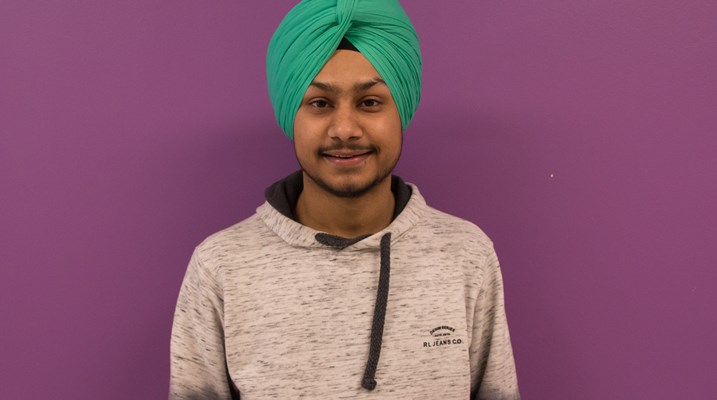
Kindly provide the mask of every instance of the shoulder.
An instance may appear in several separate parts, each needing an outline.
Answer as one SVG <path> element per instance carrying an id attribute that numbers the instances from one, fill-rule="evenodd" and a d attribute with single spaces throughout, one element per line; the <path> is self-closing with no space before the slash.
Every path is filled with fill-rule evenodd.
<path id="1" fill-rule="evenodd" d="M 239 222 L 212 234 L 203 240 L 197 247 L 199 249 L 204 252 L 210 252 L 216 249 L 221 249 L 229 247 L 234 247 L 238 245 L 244 246 L 253 244 L 261 240 L 262 233 L 264 226 L 261 222 L 256 213 Z"/>
<path id="2" fill-rule="evenodd" d="M 410 200 L 405 210 L 407 214 L 412 214 L 416 217 L 408 216 L 413 222 L 417 221 L 421 231 L 427 232 L 444 237 L 456 240 L 468 240 L 477 242 L 492 247 L 492 242 L 486 233 L 474 223 L 470 221 L 434 208 L 428 204 L 415 184 L 409 183 L 412 192 Z"/>
<path id="3" fill-rule="evenodd" d="M 426 215 L 429 222 L 433 221 L 433 225 L 449 227 L 455 231 L 458 235 L 467 235 L 479 237 L 482 240 L 490 242 L 490 239 L 486 233 L 477 225 L 475 223 L 465 219 L 428 206 Z"/>
<path id="4" fill-rule="evenodd" d="M 426 205 L 423 210 L 419 223 L 407 238 L 408 246 L 412 247 L 412 255 L 430 261 L 435 267 L 447 272 L 448 276 L 459 277 L 465 283 L 465 292 L 470 294 L 471 298 L 475 298 L 487 276 L 491 275 L 499 267 L 493 242 L 483 229 L 473 222 Z"/>
<path id="5" fill-rule="evenodd" d="M 464 244 L 469 247 L 475 247 L 489 249 L 493 249 L 493 243 L 489 236 L 476 224 L 467 220 L 427 206 L 425 216 L 422 222 L 425 228 L 429 230 L 434 234 L 447 240 Z"/>
<path id="6" fill-rule="evenodd" d="M 410 241 L 414 243 L 421 243 L 421 247 L 427 251 L 437 251 L 455 255 L 463 255 L 475 260 L 484 259 L 494 252 L 492 240 L 479 226 L 470 221 L 434 208 L 427 204 L 416 185 L 408 183 L 413 193 L 404 213 L 408 214 L 408 219 L 415 223 L 409 230 Z"/>
<path id="7" fill-rule="evenodd" d="M 273 246 L 277 240 L 276 235 L 269 229 L 256 213 L 244 220 L 210 235 L 195 248 L 193 259 L 205 269 L 212 273 L 216 273 L 228 264 L 235 264 L 239 262 L 245 262 L 263 253 L 267 247 Z"/>

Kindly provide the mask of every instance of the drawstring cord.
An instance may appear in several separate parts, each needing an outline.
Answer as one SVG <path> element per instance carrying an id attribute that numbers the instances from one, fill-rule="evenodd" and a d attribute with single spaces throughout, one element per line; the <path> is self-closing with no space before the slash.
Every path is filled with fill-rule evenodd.
<path id="1" fill-rule="evenodd" d="M 380 250 L 380 273 L 371 334 L 371 338 L 369 354 L 361 386 L 370 391 L 376 387 L 377 383 L 375 379 L 375 375 L 380 355 L 389 289 L 390 267 L 390 246 L 391 232 L 384 235 L 381 239 Z"/>
<path id="2" fill-rule="evenodd" d="M 374 390 L 377 384 L 375 377 L 376 372 L 381 350 L 388 297 L 389 289 L 390 267 L 390 253 L 391 233 L 389 232 L 381 236 L 380 247 L 380 269 L 378 286 L 371 332 L 369 353 L 363 378 L 361 383 L 362 387 L 370 391 Z M 353 239 L 346 239 L 324 233 L 320 233 L 314 236 L 317 241 L 323 244 L 337 248 L 342 249 L 351 245 L 367 237 L 368 235 L 361 236 Z"/>

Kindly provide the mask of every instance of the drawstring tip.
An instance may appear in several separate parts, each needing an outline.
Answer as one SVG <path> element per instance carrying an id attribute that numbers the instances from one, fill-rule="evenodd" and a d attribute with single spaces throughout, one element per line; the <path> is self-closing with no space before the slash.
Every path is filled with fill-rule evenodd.
<path id="1" fill-rule="evenodd" d="M 365 377 L 362 382 L 362 387 L 370 391 L 374 390 L 377 384 L 376 380 L 372 378 Z"/>

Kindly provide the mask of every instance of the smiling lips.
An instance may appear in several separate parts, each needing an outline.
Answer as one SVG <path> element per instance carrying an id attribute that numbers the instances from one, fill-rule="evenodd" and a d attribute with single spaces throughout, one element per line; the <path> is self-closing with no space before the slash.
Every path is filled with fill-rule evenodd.
<path id="1" fill-rule="evenodd" d="M 369 157 L 374 152 L 371 150 L 363 150 L 341 151 L 327 151 L 320 154 L 328 161 L 337 166 L 346 167 L 355 166 L 359 164 Z"/>

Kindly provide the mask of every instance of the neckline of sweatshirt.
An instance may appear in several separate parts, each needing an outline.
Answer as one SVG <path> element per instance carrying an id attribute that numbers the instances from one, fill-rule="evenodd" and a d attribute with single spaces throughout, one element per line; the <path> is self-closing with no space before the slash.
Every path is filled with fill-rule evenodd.
<path id="1" fill-rule="evenodd" d="M 266 225 L 270 229 L 287 243 L 292 246 L 307 248 L 336 248 L 316 240 L 317 234 L 327 234 L 302 225 L 295 220 L 293 210 L 303 187 L 301 170 L 281 179 L 267 188 L 265 192 L 266 202 L 256 209 L 257 214 Z M 428 207 L 424 199 L 416 186 L 410 183 L 405 183 L 399 176 L 391 176 L 392 182 L 391 188 L 396 200 L 396 205 L 392 222 L 384 229 L 359 239 L 342 249 L 342 251 L 360 251 L 379 248 L 382 237 L 387 233 L 391 233 L 391 244 L 396 243 L 421 220 Z"/>

